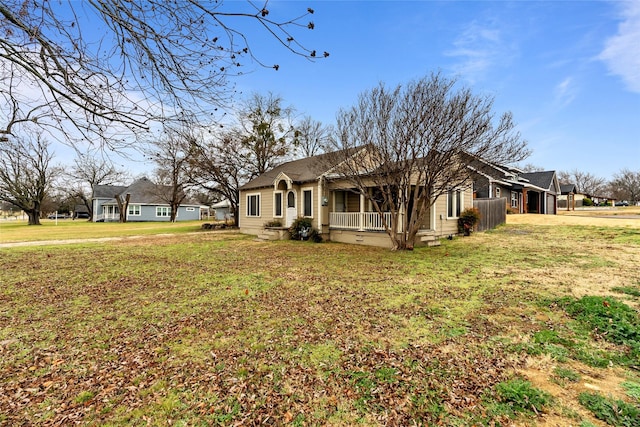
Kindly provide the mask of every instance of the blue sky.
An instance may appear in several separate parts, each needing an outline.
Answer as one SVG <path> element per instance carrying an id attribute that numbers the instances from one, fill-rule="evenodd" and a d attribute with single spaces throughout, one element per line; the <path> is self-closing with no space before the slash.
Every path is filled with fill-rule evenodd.
<path id="1" fill-rule="evenodd" d="M 389 85 L 400 84 L 438 70 L 472 88 L 478 94 L 495 96 L 495 112 L 512 111 L 520 132 L 534 153 L 525 162 L 550 170 L 578 170 L 608 179 L 622 168 L 640 170 L 640 1 L 364 1 L 270 2 L 272 16 L 293 16 L 309 7 L 314 9 L 315 30 L 296 33 L 305 46 L 330 53 L 329 58 L 311 62 L 289 54 L 266 38 L 252 44 L 264 62 L 280 64 L 280 71 L 259 68 L 235 80 L 238 89 L 244 94 L 274 92 L 299 112 L 331 125 L 338 110 L 352 106 L 360 93 L 384 82 Z"/>

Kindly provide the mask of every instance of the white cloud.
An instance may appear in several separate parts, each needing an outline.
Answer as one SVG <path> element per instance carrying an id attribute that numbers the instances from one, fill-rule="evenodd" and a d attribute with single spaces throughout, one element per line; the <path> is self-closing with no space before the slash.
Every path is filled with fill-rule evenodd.
<path id="1" fill-rule="evenodd" d="M 555 90 L 555 98 L 557 103 L 564 107 L 568 105 L 575 99 L 576 93 L 575 85 L 572 77 L 566 77 L 563 81 L 556 85 Z"/>
<path id="2" fill-rule="evenodd" d="M 598 57 L 606 63 L 610 72 L 621 77 L 630 91 L 640 93 L 640 1 L 627 1 L 622 4 L 622 21 L 618 26 L 618 33 L 606 41 L 605 47 Z"/>
<path id="3" fill-rule="evenodd" d="M 455 66 L 456 72 L 460 74 L 465 79 L 473 81 L 481 79 L 488 70 L 496 64 L 511 56 L 508 51 L 509 49 L 503 41 L 502 34 L 495 24 L 485 26 L 473 21 L 469 26 L 453 43 L 454 47 L 452 50 L 445 52 L 445 55 L 456 58 L 459 58 L 460 62 Z"/>

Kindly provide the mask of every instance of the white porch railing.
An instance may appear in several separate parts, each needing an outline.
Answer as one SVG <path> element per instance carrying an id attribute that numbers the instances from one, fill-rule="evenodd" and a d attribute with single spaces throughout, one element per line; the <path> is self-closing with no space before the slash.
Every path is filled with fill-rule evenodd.
<path id="1" fill-rule="evenodd" d="M 391 213 L 385 212 L 382 217 L 376 212 L 331 212 L 330 215 L 329 227 L 336 229 L 343 229 L 365 231 L 385 231 L 385 222 L 390 228 L 391 222 Z"/>
<path id="2" fill-rule="evenodd" d="M 95 222 L 110 221 L 119 221 L 120 217 L 119 218 L 119 213 L 108 213 L 104 214 L 100 214 L 96 215 L 95 220 Z"/>

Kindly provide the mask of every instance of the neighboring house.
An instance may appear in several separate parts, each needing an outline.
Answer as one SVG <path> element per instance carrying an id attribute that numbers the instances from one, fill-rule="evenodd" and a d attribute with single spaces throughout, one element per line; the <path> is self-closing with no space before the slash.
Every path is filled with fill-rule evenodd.
<path id="1" fill-rule="evenodd" d="M 72 219 L 88 219 L 90 218 L 90 214 L 88 208 L 83 204 L 76 204 L 73 211 Z"/>
<path id="2" fill-rule="evenodd" d="M 527 182 L 523 185 L 523 191 L 526 196 L 523 200 L 527 200 L 526 213 L 553 214 L 557 214 L 557 196 L 560 195 L 560 186 L 555 171 L 544 171 L 540 172 L 536 172 L 522 173 L 519 178 Z"/>
<path id="3" fill-rule="evenodd" d="M 163 188 L 158 186 L 145 177 L 137 180 L 128 186 L 98 185 L 93 188 L 92 204 L 95 222 L 108 221 L 119 221 L 120 215 L 116 196 L 120 196 L 123 201 L 129 193 L 129 203 L 127 211 L 127 221 L 132 222 L 155 221 L 169 221 L 171 214 L 171 206 L 159 195 Z M 176 221 L 200 220 L 201 206 L 196 203 L 185 201 L 179 206 Z"/>
<path id="4" fill-rule="evenodd" d="M 268 238 L 264 228 L 266 223 L 280 222 L 283 228 L 289 227 L 297 217 L 305 217 L 311 219 L 312 225 L 325 240 L 376 246 L 391 247 L 391 240 L 385 231 L 383 220 L 389 223 L 390 213 L 385 213 L 382 219 L 365 196 L 361 194 L 346 180 L 333 177 L 325 161 L 327 153 L 285 163 L 261 175 L 240 187 L 239 226 L 241 232 Z M 440 238 L 458 233 L 458 215 L 465 209 L 473 206 L 471 184 L 467 188 L 455 189 L 438 199 L 428 213 L 416 240 L 416 245 L 437 243 Z"/>
<path id="5" fill-rule="evenodd" d="M 518 168 L 501 165 L 496 165 L 476 158 L 469 161 L 469 168 L 473 171 L 474 197 L 479 198 L 505 198 L 508 208 L 514 213 L 526 213 L 557 214 L 557 198 L 560 193 L 560 188 L 555 171 L 533 172 L 524 172 Z"/>
<path id="6" fill-rule="evenodd" d="M 590 198 L 594 205 L 599 206 L 614 206 L 616 201 L 616 199 L 612 197 L 604 195 L 585 194 L 585 198 Z"/>
<path id="7" fill-rule="evenodd" d="M 226 199 L 212 205 L 211 208 L 212 210 L 213 208 L 215 220 L 222 221 L 228 221 L 233 219 L 233 214 L 231 210 L 231 202 Z"/>
<path id="8" fill-rule="evenodd" d="M 0 218 L 12 220 L 16 220 L 20 217 L 24 218 L 25 214 L 21 209 L 8 202 L 0 202 Z"/>
<path id="9" fill-rule="evenodd" d="M 576 207 L 583 207 L 583 200 L 588 196 L 579 192 L 575 184 L 562 184 L 560 187 L 562 193 L 558 197 L 558 209 L 575 210 Z"/>

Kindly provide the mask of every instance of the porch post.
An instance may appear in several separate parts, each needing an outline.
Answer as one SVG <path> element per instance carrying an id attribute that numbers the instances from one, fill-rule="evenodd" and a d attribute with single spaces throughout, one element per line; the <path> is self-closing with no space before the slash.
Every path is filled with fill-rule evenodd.
<path id="1" fill-rule="evenodd" d="M 528 208 L 527 193 L 527 189 L 525 188 L 523 188 L 523 213 L 526 214 L 528 213 Z"/>
<path id="2" fill-rule="evenodd" d="M 359 225 L 359 231 L 364 231 L 364 218 L 365 214 L 363 213 L 365 212 L 364 207 L 366 198 L 362 192 L 360 195 L 360 204 Z"/>

